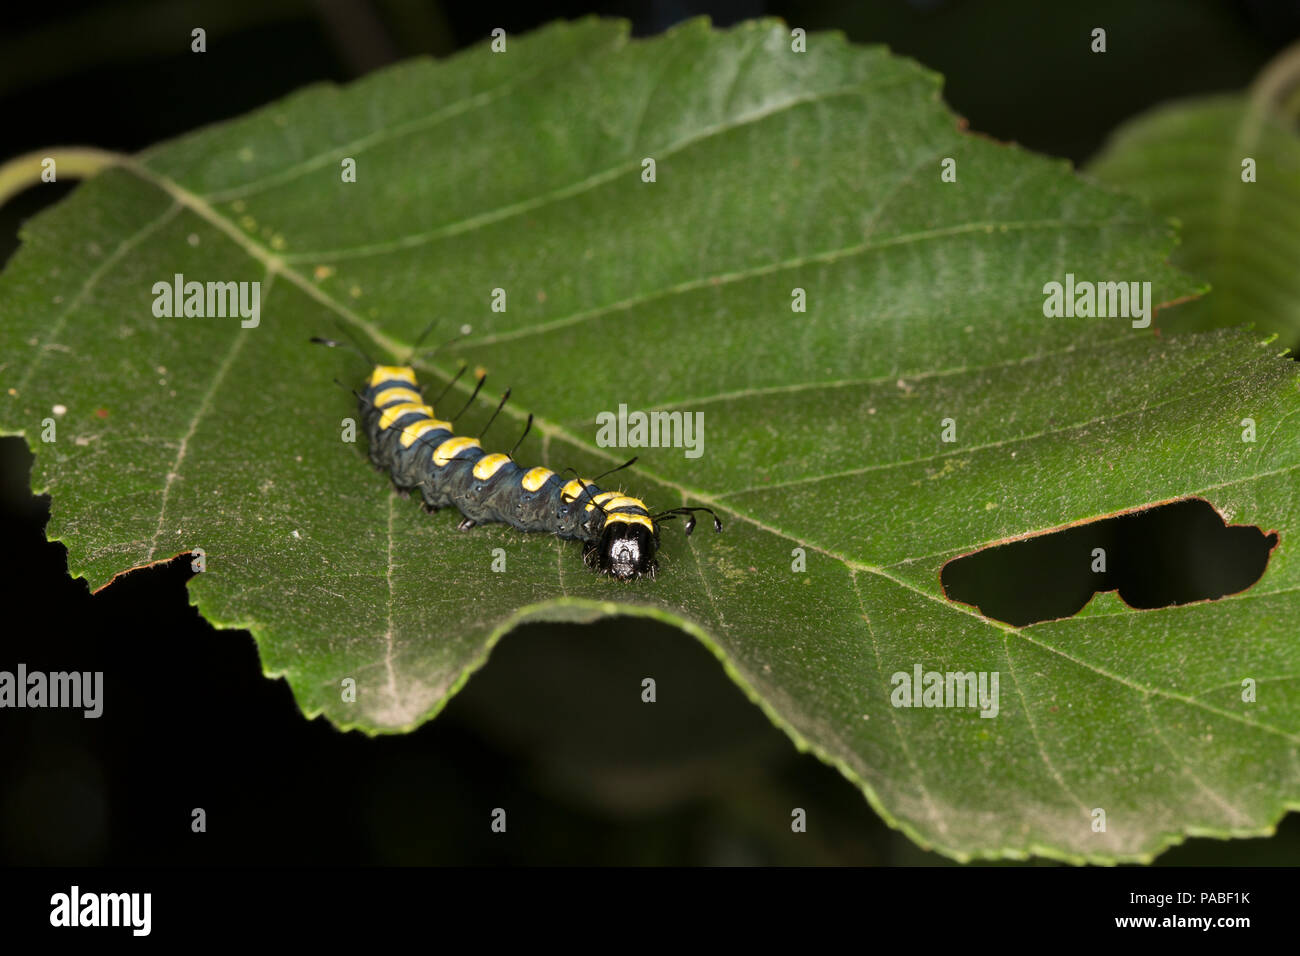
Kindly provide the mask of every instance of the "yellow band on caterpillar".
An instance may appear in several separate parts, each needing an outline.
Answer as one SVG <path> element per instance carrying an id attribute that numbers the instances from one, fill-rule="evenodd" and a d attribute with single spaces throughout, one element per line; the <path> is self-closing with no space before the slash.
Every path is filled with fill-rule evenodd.
<path id="1" fill-rule="evenodd" d="M 583 492 L 584 484 L 589 485 L 590 482 L 581 481 L 577 479 L 573 479 L 566 484 L 562 490 L 562 499 L 567 502 L 573 501 Z"/>
<path id="2" fill-rule="evenodd" d="M 607 510 L 611 511 L 618 508 L 631 507 L 639 508 L 644 511 L 649 511 L 641 500 L 635 498 L 622 496 L 616 496 L 614 500 L 604 503 Z"/>
<path id="3" fill-rule="evenodd" d="M 373 404 L 379 409 L 395 402 L 422 404 L 423 398 L 417 391 L 405 387 L 397 386 L 384 389 L 377 394 L 373 400 Z"/>
<path id="4" fill-rule="evenodd" d="M 494 453 L 485 456 L 476 463 L 473 472 L 474 477 L 480 480 L 486 480 L 490 478 L 506 464 L 511 459 L 506 454 Z"/>
<path id="5" fill-rule="evenodd" d="M 597 504 L 602 504 L 608 500 L 619 496 L 619 492 L 602 492 L 592 498 L 590 502 L 586 505 L 586 510 L 589 511 L 593 510 Z"/>
<path id="6" fill-rule="evenodd" d="M 522 485 L 523 489 L 529 492 L 536 492 L 547 482 L 554 472 L 544 467 L 538 467 L 532 468 L 525 473 L 522 479 Z"/>
<path id="7" fill-rule="evenodd" d="M 403 415 L 419 412 L 428 418 L 433 418 L 433 408 L 417 403 L 404 403 L 384 409 L 379 421 L 379 430 L 384 430 L 392 426 Z"/>
<path id="8" fill-rule="evenodd" d="M 616 512 L 607 516 L 606 521 L 607 525 L 613 523 L 639 524 L 654 532 L 654 526 L 650 517 L 646 515 L 632 514 L 620 512 Z"/>
<path id="9" fill-rule="evenodd" d="M 370 386 L 374 387 L 385 381 L 403 381 L 411 385 L 415 385 L 416 381 L 414 369 L 408 366 L 386 366 L 380 365 L 373 370 L 370 380 Z"/>
<path id="10" fill-rule="evenodd" d="M 427 419 L 404 427 L 399 439 L 402 447 L 409 447 L 426 434 L 433 431 L 444 430 L 449 432 L 453 429 L 450 423 L 433 419 Z"/>
<path id="11" fill-rule="evenodd" d="M 480 442 L 476 439 L 465 437 L 458 437 L 449 439 L 438 446 L 433 455 L 433 463 L 439 467 L 444 467 L 463 450 L 470 448 L 481 448 Z"/>

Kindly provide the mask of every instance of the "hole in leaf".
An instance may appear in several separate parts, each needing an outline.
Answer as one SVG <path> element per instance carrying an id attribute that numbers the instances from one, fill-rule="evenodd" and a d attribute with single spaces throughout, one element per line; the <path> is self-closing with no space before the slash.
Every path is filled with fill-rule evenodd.
<path id="1" fill-rule="evenodd" d="M 985 616 L 1018 626 L 1072 616 L 1084 607 L 1095 593 L 1114 590 L 1125 603 L 1138 610 L 1216 599 L 1248 589 L 1262 576 L 1279 535 L 1248 525 L 1228 525 L 1208 501 L 1196 497 L 986 548 L 948 561 L 939 574 L 946 598 L 977 607 Z"/>

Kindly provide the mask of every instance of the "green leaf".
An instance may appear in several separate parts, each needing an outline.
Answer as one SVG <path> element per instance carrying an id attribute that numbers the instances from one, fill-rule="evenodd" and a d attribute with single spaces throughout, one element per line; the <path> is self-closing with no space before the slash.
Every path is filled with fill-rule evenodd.
<path id="1" fill-rule="evenodd" d="M 1145 859 L 1188 834 L 1266 833 L 1300 792 L 1300 704 L 1287 683 L 1299 671 L 1300 573 L 1289 546 L 1298 517 L 1295 367 L 1243 332 L 1177 336 L 1178 314 L 1158 315 L 1159 337 L 1122 319 L 1045 318 L 1043 284 L 1064 277 L 1152 281 L 1155 302 L 1179 300 L 1199 287 L 1164 262 L 1175 238 L 1139 201 L 1078 180 L 1066 165 L 963 133 L 940 99 L 940 78 L 909 61 L 820 34 L 795 54 L 786 27 L 766 21 L 719 33 L 696 21 L 651 41 L 629 42 L 621 23 L 583 20 L 435 63 L 411 62 L 342 89 L 323 86 L 121 162 L 33 221 L 0 284 L 4 342 L 0 427 L 27 435 L 37 454 L 32 484 L 53 494 L 49 536 L 67 543 L 70 570 L 98 588 L 120 571 L 202 547 L 208 568 L 190 582 L 191 597 L 210 622 L 253 632 L 268 675 L 286 677 L 305 713 L 371 733 L 409 730 L 436 714 L 503 635 L 523 620 L 585 621 L 612 614 L 650 615 L 693 633 L 794 743 L 838 767 L 891 824 L 952 857 L 1045 855 L 1070 860 Z M 432 316 L 474 330 L 421 368 L 436 389 L 463 359 L 515 394 L 490 438 L 508 448 L 529 410 L 539 417 L 518 458 L 598 474 L 634 451 L 596 446 L 595 415 L 619 407 L 703 412 L 704 455 L 651 447 L 622 482 L 652 505 L 709 504 L 728 522 L 724 535 L 666 525 L 659 577 L 624 585 L 586 571 L 577 545 L 492 525 L 457 534 L 454 514 L 425 515 L 339 437 L 355 400 L 331 381 L 359 382 L 368 371 L 356 355 L 305 344 L 341 319 L 385 357 L 402 355 Z M 1233 520 L 1278 530 L 1281 543 L 1260 583 L 1238 597 L 1154 612 L 1122 608 L 1016 630 L 943 598 L 938 572 L 948 558 L 1005 539 L 1196 493 Z M 152 285 L 182 272 L 189 280 L 264 281 L 259 327 L 226 318 L 155 318 Z M 892 673 L 924 669 L 1000 672 L 1000 713 L 891 707 Z M 475 434 L 496 404 L 482 397 L 461 425 Z M 1258 703 L 1239 701 L 1242 677 L 1260 680 Z M 1242 443 L 1239 421 L 1256 419 L 1260 440 Z M 340 161 L 357 159 L 357 182 L 340 182 Z M 57 403 L 57 442 L 38 440 Z M 495 288 L 508 290 L 508 311 L 490 311 Z M 941 181 L 941 160 L 956 159 L 957 182 Z M 957 443 L 940 441 L 943 419 L 957 422 Z M 807 291 L 807 313 L 792 312 L 793 289 Z M 494 548 L 506 553 L 507 573 L 491 572 Z M 346 677 L 359 685 L 355 704 L 341 699 Z M 642 181 L 643 158 L 656 159 L 656 181 Z"/>
<path id="2" fill-rule="evenodd" d="M 1212 282 L 1212 293 L 1179 309 L 1180 320 L 1189 328 L 1207 329 L 1249 323 L 1263 332 L 1280 334 L 1287 344 L 1300 345 L 1300 194 L 1300 135 L 1246 95 L 1218 95 L 1162 106 L 1119 127 L 1088 170 L 1101 180 L 1146 198 L 1157 212 L 1179 220 L 1181 241 L 1170 262 Z M 1243 182 L 1243 160 L 1254 160 L 1253 182 Z"/>

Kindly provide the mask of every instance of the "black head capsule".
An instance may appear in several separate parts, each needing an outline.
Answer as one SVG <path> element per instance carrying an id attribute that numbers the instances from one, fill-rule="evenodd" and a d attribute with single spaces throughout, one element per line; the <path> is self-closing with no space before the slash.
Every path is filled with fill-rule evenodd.
<path id="1" fill-rule="evenodd" d="M 632 580 L 647 574 L 653 574 L 656 565 L 654 558 L 658 543 L 652 530 L 639 522 L 607 521 L 598 542 L 587 554 L 589 564 L 594 560 L 597 570 L 621 580 Z"/>

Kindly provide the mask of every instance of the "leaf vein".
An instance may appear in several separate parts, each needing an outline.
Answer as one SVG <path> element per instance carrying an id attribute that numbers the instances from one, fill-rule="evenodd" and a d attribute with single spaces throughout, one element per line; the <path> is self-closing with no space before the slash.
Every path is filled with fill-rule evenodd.
<path id="1" fill-rule="evenodd" d="M 642 158 L 633 158 L 592 174 L 580 180 L 528 199 L 516 202 L 420 233 L 414 233 L 361 246 L 300 252 L 285 256 L 285 261 L 321 263 L 353 260 L 411 248 L 452 236 L 461 235 L 560 201 L 573 198 L 639 169 Z M 813 104 L 838 96 L 853 96 L 909 81 L 911 77 L 896 78 L 877 84 L 857 84 L 790 98 L 775 105 L 766 105 L 734 120 L 715 124 L 684 137 L 655 152 L 657 163 L 701 142 L 803 105 Z"/>
<path id="2" fill-rule="evenodd" d="M 1133 415 L 1139 415 L 1170 404 L 1184 401 L 1211 389 L 1227 387 L 1220 381 L 1213 381 L 1208 385 L 1153 404 L 1145 405 L 1112 414 L 1098 416 L 1083 422 L 1044 430 L 1030 435 L 1017 436 L 980 445 L 964 447 L 919 458 L 870 465 L 848 470 L 779 482 L 752 486 L 719 494 L 719 498 L 728 498 L 756 492 L 774 491 L 809 484 L 924 463 L 954 456 L 1025 443 Z"/>
<path id="3" fill-rule="evenodd" d="M 426 115 L 383 128 L 307 158 L 272 175 L 247 183 L 203 195 L 208 202 L 215 203 L 246 197 L 292 181 L 314 170 L 327 166 L 346 157 L 354 157 L 371 148 L 412 133 L 421 132 L 437 126 L 445 121 L 489 105 L 517 91 L 529 81 L 554 69 L 558 69 L 569 64 L 546 63 L 542 67 L 523 71 L 510 81 L 493 88 L 463 98 Z M 596 47 L 590 54 L 600 52 L 604 47 Z M 605 47 L 612 48 L 619 45 L 606 42 Z"/>
<path id="4" fill-rule="evenodd" d="M 904 734 L 896 712 L 891 700 L 887 708 L 904 756 L 912 770 L 916 782 L 928 810 L 931 819 L 946 837 L 948 831 L 947 824 L 939 813 L 919 766 Z M 878 642 L 857 580 L 856 571 L 850 567 L 850 576 L 863 618 L 868 630 L 877 664 L 878 677 L 884 687 L 890 683 L 885 676 Z"/>
<path id="5" fill-rule="evenodd" d="M 180 202 L 175 202 L 165 211 L 127 238 L 88 275 L 73 298 L 52 325 L 46 338 L 27 370 L 15 387 L 20 393 L 35 373 L 47 350 L 48 345 L 56 340 L 61 333 L 70 315 L 79 308 L 88 293 L 108 270 L 143 241 L 164 225 L 182 209 Z"/>
<path id="6" fill-rule="evenodd" d="M 176 456 L 166 476 L 162 490 L 158 521 L 146 557 L 146 561 L 152 561 L 157 548 L 158 540 L 163 531 L 171 490 L 179 474 L 191 441 L 203 416 L 211 409 L 213 398 L 219 389 L 251 329 L 241 327 L 231 340 L 231 344 L 200 401 L 179 444 Z M 274 274 L 269 272 L 266 279 L 266 287 L 262 292 L 262 304 L 266 302 L 273 284 Z"/>

